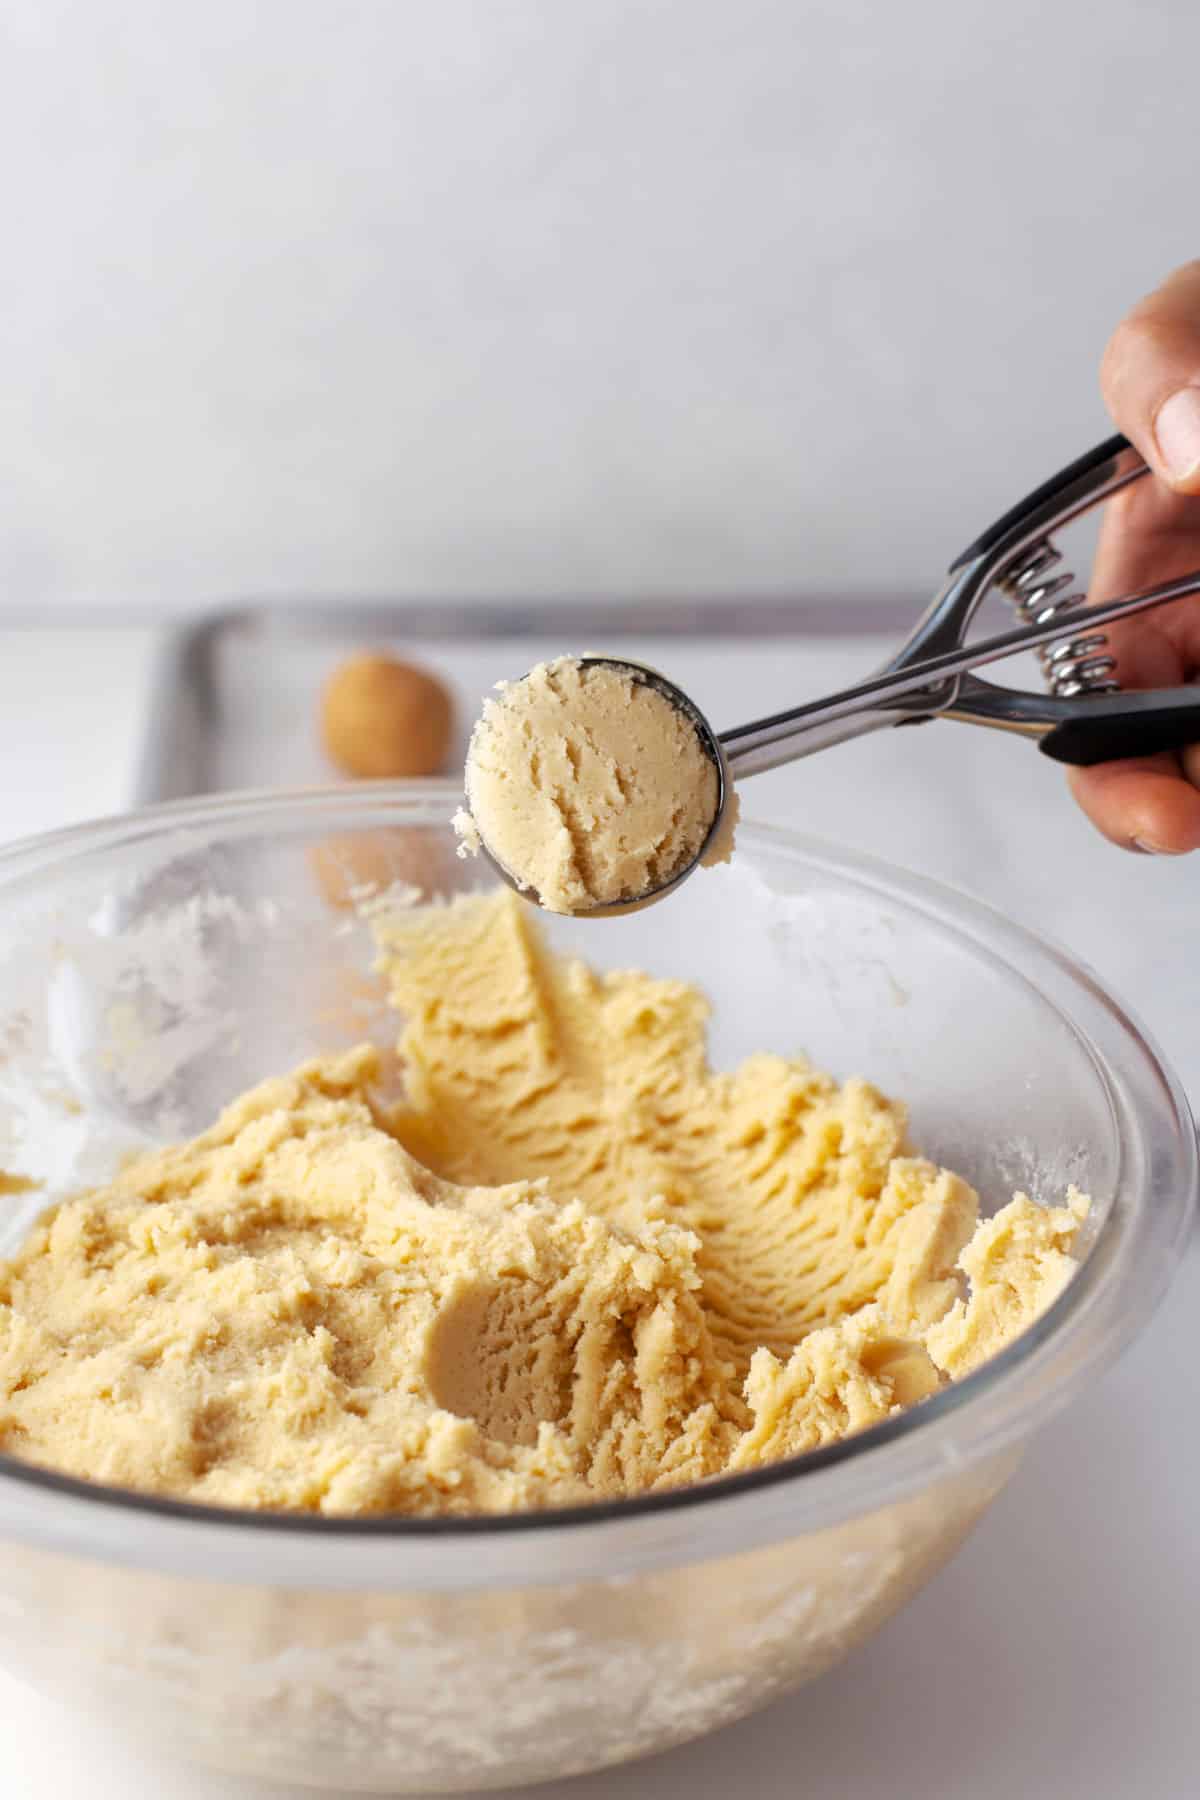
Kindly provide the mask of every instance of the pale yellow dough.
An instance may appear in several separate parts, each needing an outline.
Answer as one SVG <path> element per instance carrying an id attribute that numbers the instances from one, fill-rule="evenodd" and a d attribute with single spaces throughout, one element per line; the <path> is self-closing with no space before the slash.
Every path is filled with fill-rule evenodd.
<path id="1" fill-rule="evenodd" d="M 99 1480 L 216 1503 L 348 1513 L 460 1514 L 584 1501 L 698 1480 L 832 1442 L 920 1400 L 1022 1331 L 1068 1279 L 1084 1201 L 1047 1213 L 1021 1197 L 979 1228 L 973 1190 L 907 1150 L 903 1111 L 860 1080 L 839 1086 L 801 1061 L 763 1055 L 724 1075 L 705 1064 L 705 1001 L 692 987 L 639 974 L 599 974 L 549 955 L 519 901 L 503 895 L 392 917 L 378 927 L 394 1000 L 403 1013 L 404 1103 L 384 1102 L 380 1058 L 367 1048 L 262 1084 L 192 1143 L 145 1157 L 104 1188 L 61 1205 L 0 1270 L 0 1444 L 14 1455 Z"/>
<path id="2" fill-rule="evenodd" d="M 925 1342 L 939 1367 L 955 1378 L 964 1375 L 1005 1348 L 1043 1313 L 1065 1288 L 1077 1265 L 1072 1252 L 1078 1230 L 1088 1211 L 1088 1200 L 1071 1189 L 1065 1206 L 1049 1209 L 1037 1207 L 1021 1194 L 992 1218 L 981 1223 L 960 1257 L 960 1266 L 970 1282 L 969 1298 L 958 1300 L 942 1320 L 928 1329 Z"/>
<path id="3" fill-rule="evenodd" d="M 718 773 L 688 718 L 654 687 L 611 665 L 565 657 L 539 666 L 489 699 L 471 737 L 466 769 L 467 809 L 454 815 L 464 854 L 476 854 L 482 844 L 516 883 L 552 912 L 571 913 L 636 898 L 662 886 L 697 858 L 712 830 L 718 803 Z M 729 860 L 735 813 L 731 795 L 706 862 Z"/>

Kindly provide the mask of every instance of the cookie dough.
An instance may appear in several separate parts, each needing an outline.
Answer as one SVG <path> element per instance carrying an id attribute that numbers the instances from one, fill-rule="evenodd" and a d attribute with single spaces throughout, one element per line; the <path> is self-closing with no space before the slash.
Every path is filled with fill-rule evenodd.
<path id="1" fill-rule="evenodd" d="M 860 1080 L 839 1086 L 803 1061 L 761 1054 L 730 1073 L 712 1072 L 705 1058 L 706 1001 L 692 986 L 636 973 L 602 974 L 549 953 L 523 905 L 505 893 L 387 916 L 377 927 L 393 1000 L 402 1013 L 403 1097 L 389 1094 L 385 1060 L 368 1047 L 267 1082 L 235 1102 L 208 1133 L 130 1164 L 108 1186 L 59 1205 L 0 1271 L 0 1446 L 18 1456 L 93 1479 L 215 1503 L 348 1514 L 466 1514 L 589 1501 L 694 1481 L 833 1442 L 920 1400 L 1022 1331 L 1068 1279 L 1083 1200 L 1048 1213 L 1021 1198 L 980 1226 L 971 1187 L 910 1151 L 902 1108 Z"/>
<path id="2" fill-rule="evenodd" d="M 928 1330 L 925 1343 L 941 1369 L 954 1377 L 963 1376 L 1002 1350 L 1039 1317 L 1063 1291 L 1077 1267 L 1072 1251 L 1080 1224 L 1087 1216 L 1088 1202 L 1073 1190 L 1063 1207 L 1044 1209 L 1033 1205 L 1025 1195 L 1019 1195 L 992 1218 L 981 1223 L 960 1257 L 960 1266 L 970 1283 L 969 1298 L 957 1300 L 943 1319 Z"/>
<path id="3" fill-rule="evenodd" d="M 454 710 L 452 698 L 444 683 L 427 670 L 380 652 L 363 652 L 348 659 L 335 669 L 322 691 L 320 706 L 321 735 L 327 754 L 341 772 L 354 778 L 395 778 L 433 775 L 445 767 L 453 734 Z"/>
<path id="4" fill-rule="evenodd" d="M 718 773 L 688 718 L 659 691 L 617 666 L 563 658 L 536 666 L 523 680 L 500 686 L 497 697 L 488 699 L 471 738 L 466 767 L 467 808 L 454 817 L 467 854 L 484 846 L 514 881 L 550 911 L 572 913 L 636 898 L 664 885 L 696 859 L 709 837 L 717 811 Z M 727 806 L 727 825 L 708 860 L 728 860 L 732 847 L 732 814 Z"/>

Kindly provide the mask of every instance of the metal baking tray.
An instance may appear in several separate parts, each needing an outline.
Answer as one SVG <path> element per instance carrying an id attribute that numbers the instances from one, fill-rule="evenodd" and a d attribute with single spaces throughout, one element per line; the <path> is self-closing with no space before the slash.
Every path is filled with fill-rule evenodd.
<path id="1" fill-rule="evenodd" d="M 318 743 L 315 708 L 321 682 L 342 655 L 370 645 L 390 647 L 441 672 L 455 687 L 463 742 L 485 691 L 547 654 L 607 648 L 656 662 L 682 683 L 720 729 L 846 685 L 880 663 L 911 625 L 920 601 L 891 602 L 815 600 L 608 605 L 271 604 L 241 606 L 199 619 L 174 632 L 163 648 L 137 778 L 137 799 L 144 803 L 227 789 L 333 780 Z M 1082 821 L 1060 773 L 1029 744 L 1008 734 L 942 723 L 865 737 L 753 779 L 742 801 L 748 815 L 857 847 L 982 894 L 1003 911 L 1057 937 L 1104 972 L 1119 990 L 1140 997 L 1195 1092 L 1200 1091 L 1200 1055 L 1192 1016 L 1172 1030 L 1171 992 L 1162 972 L 1189 966 L 1195 908 L 1193 859 L 1145 859 L 1119 855 Z M 1037 669 L 1013 663 L 1013 678 L 1032 686 Z"/>
<path id="2" fill-rule="evenodd" d="M 603 649 L 664 665 L 720 726 L 800 699 L 863 670 L 865 646 L 847 662 L 845 640 L 895 639 L 915 615 L 916 602 L 798 598 L 740 602 L 730 599 L 630 602 L 276 603 L 239 605 L 187 622 L 171 634 L 158 661 L 133 798 L 140 804 L 239 788 L 327 781 L 335 777 L 320 748 L 315 727 L 321 682 L 342 657 L 362 647 L 382 647 L 418 661 L 442 675 L 457 697 L 460 749 L 484 694 L 500 677 L 513 677 L 547 655 Z"/>

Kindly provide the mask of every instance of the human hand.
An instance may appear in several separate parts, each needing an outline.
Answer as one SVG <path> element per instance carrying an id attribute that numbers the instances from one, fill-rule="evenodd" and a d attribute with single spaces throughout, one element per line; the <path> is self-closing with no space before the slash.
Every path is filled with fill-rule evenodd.
<path id="1" fill-rule="evenodd" d="M 1102 392 L 1116 424 L 1144 456 L 1158 479 L 1139 480 L 1108 503 L 1088 597 L 1097 603 L 1200 570 L 1200 260 L 1181 267 L 1120 323 L 1105 349 L 1101 372 Z M 1081 808 L 1106 837 L 1125 849 L 1178 855 L 1200 848 L 1200 743 L 1178 752 L 1118 761 L 1071 771 L 1071 787 Z M 1193 596 L 1109 628 L 1108 637 L 1123 687 L 1171 687 L 1200 677 L 1200 596 Z"/>

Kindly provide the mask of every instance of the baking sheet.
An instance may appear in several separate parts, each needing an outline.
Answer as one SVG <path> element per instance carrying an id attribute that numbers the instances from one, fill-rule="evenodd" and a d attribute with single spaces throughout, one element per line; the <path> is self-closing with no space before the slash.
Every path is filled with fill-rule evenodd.
<path id="1" fill-rule="evenodd" d="M 690 692 L 719 729 L 833 690 L 876 667 L 909 629 L 917 606 L 782 602 L 741 606 L 728 602 L 639 608 L 494 606 L 245 607 L 197 622 L 171 637 L 160 662 L 136 788 L 141 803 L 202 792 L 333 780 L 316 735 L 316 704 L 321 682 L 342 656 L 363 646 L 381 645 L 424 662 L 447 678 L 458 697 L 460 749 L 483 694 L 497 679 L 519 674 L 540 657 L 568 650 L 612 649 L 661 665 Z M 1077 813 L 1060 770 L 1019 737 L 941 721 L 864 737 L 746 782 L 742 802 L 748 816 L 851 845 L 973 892 L 1089 961 L 1117 993 L 1143 1006 L 1194 1097 L 1200 1094 L 1200 1013 L 1166 1004 L 1173 988 L 1163 972 L 1192 969 L 1200 858 L 1154 859 L 1125 855 L 1103 842 Z M 1003 666 L 1004 679 L 1036 686 L 1037 669 L 1017 659 Z"/>
<path id="2" fill-rule="evenodd" d="M 726 675 L 745 670 L 751 691 L 773 669 L 780 704 L 793 697 L 804 666 L 802 652 L 873 635 L 897 639 L 917 612 L 917 603 L 799 599 L 659 601 L 631 608 L 628 603 L 281 603 L 236 607 L 187 623 L 171 635 L 159 660 L 135 794 L 142 804 L 241 787 L 331 780 L 334 773 L 321 753 L 314 726 L 320 684 L 341 658 L 365 647 L 381 647 L 427 665 L 441 675 L 457 695 L 460 748 L 464 743 L 481 696 L 498 678 L 521 673 L 541 657 L 599 647 L 665 665 L 703 706 L 711 705 L 717 724 L 732 723 L 723 689 Z"/>

